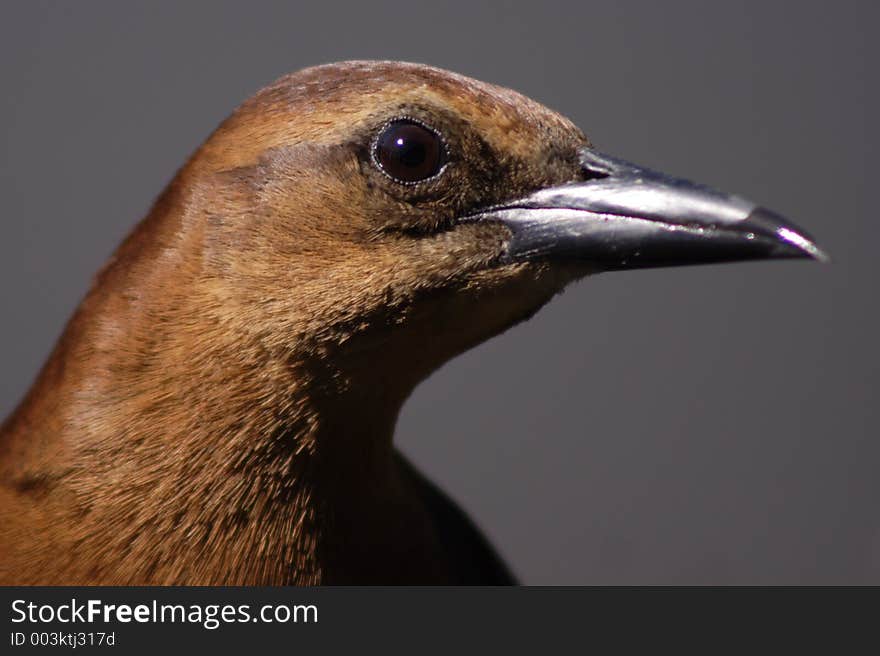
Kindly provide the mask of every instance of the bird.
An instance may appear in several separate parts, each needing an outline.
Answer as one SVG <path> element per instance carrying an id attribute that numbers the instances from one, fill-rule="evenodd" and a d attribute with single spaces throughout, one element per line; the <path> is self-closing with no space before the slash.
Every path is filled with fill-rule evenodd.
<path id="1" fill-rule="evenodd" d="M 775 258 L 828 259 L 812 237 L 785 218 L 750 201 L 639 166 L 601 152 L 572 121 L 520 93 L 431 66 L 393 61 L 350 61 L 306 68 L 282 77 L 243 102 L 196 150 L 97 274 L 30 389 L 0 428 L 0 584 L 161 585 L 516 584 L 510 570 L 465 512 L 396 451 L 393 438 L 397 415 L 412 390 L 445 361 L 531 317 L 570 283 L 600 272 Z"/>

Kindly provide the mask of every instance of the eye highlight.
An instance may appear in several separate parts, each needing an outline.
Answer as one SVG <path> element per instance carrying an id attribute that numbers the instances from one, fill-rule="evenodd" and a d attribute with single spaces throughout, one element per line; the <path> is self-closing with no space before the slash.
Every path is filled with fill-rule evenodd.
<path id="1" fill-rule="evenodd" d="M 427 180 L 439 174 L 446 162 L 446 149 L 443 139 L 436 131 L 412 119 L 400 118 L 386 124 L 376 139 L 373 146 L 373 158 L 378 167 L 390 177 L 401 184 L 413 184 Z"/>

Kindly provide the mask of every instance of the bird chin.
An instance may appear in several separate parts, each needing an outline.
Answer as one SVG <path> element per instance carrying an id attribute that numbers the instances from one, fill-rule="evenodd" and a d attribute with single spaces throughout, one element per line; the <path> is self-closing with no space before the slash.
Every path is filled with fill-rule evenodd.
<path id="1" fill-rule="evenodd" d="M 457 352 L 463 351 L 503 332 L 513 326 L 530 318 L 570 284 L 587 276 L 599 272 L 598 268 L 586 261 L 538 259 L 522 262 L 505 262 L 473 273 L 462 290 L 450 295 L 449 308 L 442 311 L 460 321 L 462 317 L 466 317 L 468 329 L 456 331 L 468 336 L 467 344 Z"/>

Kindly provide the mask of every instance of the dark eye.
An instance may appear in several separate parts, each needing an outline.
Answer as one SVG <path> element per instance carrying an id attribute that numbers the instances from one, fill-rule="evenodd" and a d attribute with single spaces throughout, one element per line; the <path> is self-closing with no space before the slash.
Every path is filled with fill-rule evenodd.
<path id="1" fill-rule="evenodd" d="M 387 124 L 376 140 L 374 147 L 374 158 L 383 171 L 400 183 L 413 183 L 425 180 L 438 174 L 444 165 L 446 158 L 445 147 L 441 136 L 429 128 L 409 119 L 398 119 Z"/>

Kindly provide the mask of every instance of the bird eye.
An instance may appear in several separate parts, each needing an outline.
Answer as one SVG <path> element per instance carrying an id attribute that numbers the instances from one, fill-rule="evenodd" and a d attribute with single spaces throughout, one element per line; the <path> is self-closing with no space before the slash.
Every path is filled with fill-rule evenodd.
<path id="1" fill-rule="evenodd" d="M 398 119 L 387 124 L 379 135 L 375 142 L 373 155 L 376 163 L 388 175 L 400 183 L 414 183 L 426 180 L 437 175 L 442 169 L 446 159 L 445 145 L 439 134 L 424 125 L 408 119 Z"/>

